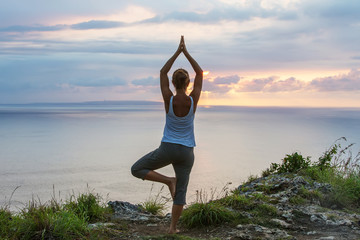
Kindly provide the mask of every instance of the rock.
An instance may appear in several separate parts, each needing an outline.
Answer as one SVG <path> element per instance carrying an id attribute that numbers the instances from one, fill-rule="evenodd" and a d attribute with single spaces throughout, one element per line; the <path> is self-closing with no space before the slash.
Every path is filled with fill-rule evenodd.
<path id="1" fill-rule="evenodd" d="M 308 185 L 309 183 L 301 176 L 297 176 L 293 178 L 291 182 L 291 183 L 295 185 L 300 185 L 298 184 L 303 185 Z"/>
<path id="2" fill-rule="evenodd" d="M 294 216 L 290 211 L 284 211 L 282 215 L 281 216 L 285 218 L 287 221 L 291 221 Z"/>
<path id="3" fill-rule="evenodd" d="M 157 227 L 159 225 L 154 223 L 150 223 L 145 226 L 150 227 Z"/>
<path id="4" fill-rule="evenodd" d="M 108 204 L 115 212 L 116 213 L 129 213 L 138 212 L 142 212 L 141 208 L 137 205 L 132 204 L 128 202 L 118 201 L 109 201 Z"/>
<path id="5" fill-rule="evenodd" d="M 325 194 L 330 192 L 332 191 L 332 187 L 331 184 L 327 183 L 322 183 L 314 182 L 313 185 L 315 190 L 318 190 Z"/>
<path id="6" fill-rule="evenodd" d="M 271 219 L 270 222 L 272 222 L 284 228 L 288 228 L 292 225 L 282 220 L 278 219 Z"/>
<path id="7" fill-rule="evenodd" d="M 343 219 L 338 221 L 339 225 L 351 226 L 353 224 L 352 221 L 351 221 L 348 219 Z"/>
<path id="8" fill-rule="evenodd" d="M 282 198 L 278 201 L 281 203 L 285 203 L 289 201 L 289 198 L 285 196 L 285 197 Z"/>
<path id="9" fill-rule="evenodd" d="M 326 237 L 320 237 L 319 240 L 333 240 L 336 238 L 333 236 L 330 236 Z"/>
<path id="10" fill-rule="evenodd" d="M 235 227 L 238 229 L 243 229 L 245 227 L 243 225 L 239 224 Z"/>
<path id="11" fill-rule="evenodd" d="M 157 216 L 155 216 L 143 210 L 137 205 L 132 204 L 127 202 L 119 201 L 112 201 L 108 202 L 108 204 L 114 211 L 114 215 L 115 217 L 127 220 L 138 221 L 149 221 L 150 219 L 157 218 Z"/>
<path id="12" fill-rule="evenodd" d="M 112 223 L 104 223 L 98 222 L 100 223 L 88 224 L 88 228 L 93 229 L 99 228 L 100 227 L 104 227 L 113 226 L 116 224 Z"/>

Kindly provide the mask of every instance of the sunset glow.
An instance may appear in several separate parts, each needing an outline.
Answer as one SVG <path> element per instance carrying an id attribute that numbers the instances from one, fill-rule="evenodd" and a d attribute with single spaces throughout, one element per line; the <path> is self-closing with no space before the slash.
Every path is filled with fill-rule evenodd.
<path id="1" fill-rule="evenodd" d="M 158 71 L 176 49 L 181 35 L 185 35 L 186 47 L 204 70 L 203 98 L 199 104 L 261 106 L 360 107 L 360 51 L 357 45 L 360 40 L 359 2 L 354 0 L 346 1 L 296 0 L 276 1 L 261 0 L 257 1 L 247 0 L 242 1 L 216 0 L 203 3 L 180 3 L 176 1 L 168 1 L 162 4 L 145 1 L 106 1 L 100 4 L 90 4 L 80 0 L 78 8 L 61 1 L 52 1 L 35 8 L 28 1 L 22 0 L 20 5 L 9 1 L 5 3 L 6 7 L 0 8 L 0 42 L 0 103 L 59 102 L 118 100 L 137 100 L 160 101 Z M 192 69 L 185 58 L 180 57 L 172 68 L 186 68 L 193 77 Z"/>

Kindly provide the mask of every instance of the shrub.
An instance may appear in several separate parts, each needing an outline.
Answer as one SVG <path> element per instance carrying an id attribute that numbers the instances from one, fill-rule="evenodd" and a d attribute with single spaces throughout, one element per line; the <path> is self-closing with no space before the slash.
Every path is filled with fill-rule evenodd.
<path id="1" fill-rule="evenodd" d="M 299 190 L 299 195 L 304 198 L 310 200 L 310 201 L 317 200 L 321 199 L 323 196 L 318 190 L 309 190 L 305 188 L 302 186 Z"/>
<path id="2" fill-rule="evenodd" d="M 210 202 L 208 203 L 196 203 L 190 206 L 186 209 L 184 211 L 181 218 L 181 223 L 186 227 L 191 228 L 198 227 L 202 227 L 220 224 L 221 223 L 228 222 L 234 219 L 234 214 L 223 206 L 218 203 L 214 202 Z"/>
<path id="3" fill-rule="evenodd" d="M 305 158 L 300 154 L 296 152 L 290 155 L 288 153 L 285 158 L 282 160 L 282 164 L 271 163 L 270 170 L 269 169 L 270 172 L 283 173 L 296 173 L 300 171 L 301 169 L 305 169 L 309 167 L 310 165 L 310 157 Z"/>
<path id="4" fill-rule="evenodd" d="M 306 203 L 306 199 L 303 198 L 303 197 L 296 195 L 292 197 L 289 199 L 289 202 L 295 205 L 301 205 Z"/>
<path id="5" fill-rule="evenodd" d="M 248 210 L 253 208 L 254 206 L 254 202 L 252 201 L 247 197 L 243 195 L 238 195 L 234 194 L 219 200 L 219 203 L 225 206 L 227 206 L 237 210 Z"/>
<path id="6" fill-rule="evenodd" d="M 271 205 L 267 204 L 258 204 L 254 209 L 254 211 L 257 215 L 262 216 L 266 216 L 273 217 L 278 215 L 278 212 L 277 208 Z"/>
<path id="7" fill-rule="evenodd" d="M 144 202 L 140 204 L 140 207 L 144 210 L 150 213 L 155 215 L 160 214 L 162 214 L 165 209 L 166 205 L 170 200 L 162 196 L 159 195 L 161 195 L 164 188 L 164 186 L 162 186 L 160 190 L 158 192 L 154 197 L 152 196 L 151 195 L 154 185 L 153 183 L 152 185 L 148 199 Z"/>
<path id="8" fill-rule="evenodd" d="M 157 201 L 156 199 L 150 199 L 140 204 L 140 207 L 144 210 L 150 213 L 155 215 L 162 214 L 162 213 L 165 208 L 165 203 Z"/>
<path id="9" fill-rule="evenodd" d="M 87 224 L 84 220 L 73 213 L 62 209 L 58 209 L 54 210 L 54 206 L 48 206 L 44 204 L 38 203 L 33 200 L 28 207 L 23 209 L 19 217 L 14 224 L 16 231 L 15 237 L 18 239 L 78 239 L 84 237 L 88 233 Z"/>
<path id="10" fill-rule="evenodd" d="M 325 196 L 321 196 L 320 192 L 313 192 L 307 194 L 313 194 L 312 198 L 318 198 L 323 206 L 336 206 L 340 208 L 346 207 L 356 209 L 360 207 L 360 151 L 354 156 L 352 153 L 352 148 L 354 144 L 349 144 L 344 147 L 341 146 L 340 141 L 346 142 L 346 138 L 343 137 L 336 140 L 334 144 L 319 157 L 318 161 L 311 163 L 310 161 L 310 157 L 305 158 L 296 152 L 290 155 L 286 155 L 281 164 L 273 163 L 269 166 L 271 167 L 262 173 L 265 175 L 272 173 L 283 173 L 287 172 L 292 173 L 297 173 L 308 177 L 319 182 L 329 183 L 332 187 L 332 191 Z M 310 200 L 310 196 L 305 196 L 306 194 L 303 190 L 302 198 Z M 291 201 L 296 202 L 303 201 L 295 198 Z"/>
<path id="11" fill-rule="evenodd" d="M 0 208 L 0 239 L 5 239 L 9 236 L 13 235 L 12 225 L 13 221 L 13 217 L 11 213 L 8 208 L 4 207 Z"/>
<path id="12" fill-rule="evenodd" d="M 105 216 L 105 214 L 111 212 L 110 208 L 106 207 L 104 203 L 102 203 L 102 198 L 99 194 L 95 194 L 90 192 L 86 193 L 80 194 L 76 199 L 73 194 L 65 204 L 63 208 L 69 211 L 74 212 L 78 217 L 82 218 L 87 222 L 94 222 L 98 220 L 103 220 Z"/>

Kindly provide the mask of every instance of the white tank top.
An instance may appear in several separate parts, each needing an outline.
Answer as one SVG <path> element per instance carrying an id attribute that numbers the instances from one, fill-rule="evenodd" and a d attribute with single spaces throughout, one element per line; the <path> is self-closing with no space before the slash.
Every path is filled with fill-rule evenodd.
<path id="1" fill-rule="evenodd" d="M 173 110 L 173 95 L 170 99 L 169 110 L 166 116 L 166 122 L 163 134 L 162 142 L 166 142 L 180 144 L 189 147 L 196 147 L 195 141 L 194 132 L 194 107 L 193 100 L 191 96 L 189 96 L 191 100 L 191 106 L 189 111 L 187 115 L 183 117 L 176 116 Z"/>

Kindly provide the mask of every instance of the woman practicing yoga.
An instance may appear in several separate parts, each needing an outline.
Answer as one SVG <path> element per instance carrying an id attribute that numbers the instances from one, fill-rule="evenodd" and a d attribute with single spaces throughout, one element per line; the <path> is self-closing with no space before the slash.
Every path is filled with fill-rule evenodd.
<path id="1" fill-rule="evenodd" d="M 203 79 L 203 72 L 201 68 L 188 52 L 186 48 L 183 35 L 178 48 L 172 57 L 168 60 L 160 71 L 160 86 L 164 102 L 166 114 L 166 122 L 160 147 L 144 156 L 135 163 L 131 169 L 133 175 L 144 180 L 148 180 L 166 184 L 169 188 L 173 201 L 170 229 L 168 233 L 178 233 L 176 226 L 182 212 L 183 207 L 186 203 L 186 193 L 189 180 L 189 176 L 194 162 L 194 157 L 193 148 L 195 147 L 194 128 L 194 116 L 201 92 Z M 176 90 L 175 97 L 169 87 L 169 79 L 167 75 L 176 59 L 182 52 L 191 65 L 196 74 L 194 81 L 192 92 L 188 96 L 186 93 L 190 81 L 188 72 L 183 69 L 178 69 L 173 73 L 172 82 Z M 175 177 L 171 177 L 165 176 L 155 171 L 155 170 L 163 167 L 172 164 L 175 172 Z"/>

